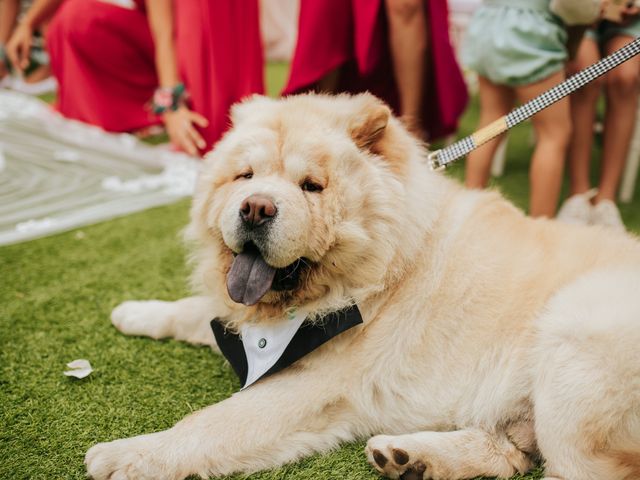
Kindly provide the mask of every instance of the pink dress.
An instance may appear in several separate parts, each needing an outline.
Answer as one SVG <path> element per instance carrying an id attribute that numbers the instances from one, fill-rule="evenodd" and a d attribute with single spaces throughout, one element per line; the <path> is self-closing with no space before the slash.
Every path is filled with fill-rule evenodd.
<path id="1" fill-rule="evenodd" d="M 288 83 L 283 93 L 290 94 L 311 89 L 317 81 L 337 67 L 342 67 L 338 90 L 356 93 L 368 90 L 386 101 L 397 111 L 398 95 L 393 76 L 393 71 L 388 43 L 386 15 L 383 0 L 303 0 L 301 4 L 298 39 Z M 429 31 L 428 71 L 425 88 L 425 100 L 423 108 L 423 122 L 431 139 L 442 137 L 456 130 L 459 119 L 467 104 L 468 95 L 461 71 L 455 59 L 448 32 L 448 13 L 446 0 L 425 0 Z"/>
<path id="2" fill-rule="evenodd" d="M 144 6 L 144 0 L 136 0 L 136 9 L 129 9 L 98 0 L 66 0 L 54 17 L 47 32 L 47 46 L 50 54 L 52 71 L 60 83 L 56 108 L 65 116 L 99 126 L 109 131 L 120 132 L 134 131 L 161 122 L 160 118 L 150 112 L 148 105 L 158 84 L 154 59 L 154 45 Z M 175 0 L 174 5 L 175 43 L 180 77 L 190 95 L 190 106 L 209 120 L 209 126 L 201 131 L 209 149 L 229 126 L 228 107 L 246 95 L 263 92 L 263 65 L 259 32 L 257 0 Z"/>

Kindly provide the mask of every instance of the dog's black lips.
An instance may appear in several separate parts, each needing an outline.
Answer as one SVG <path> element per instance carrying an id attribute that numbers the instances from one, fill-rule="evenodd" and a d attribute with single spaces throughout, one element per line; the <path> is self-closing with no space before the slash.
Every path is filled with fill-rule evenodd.
<path id="1" fill-rule="evenodd" d="M 300 281 L 301 273 L 310 263 L 304 258 L 300 258 L 288 266 L 277 270 L 271 289 L 275 291 L 287 291 L 296 289 L 298 286 Z"/>

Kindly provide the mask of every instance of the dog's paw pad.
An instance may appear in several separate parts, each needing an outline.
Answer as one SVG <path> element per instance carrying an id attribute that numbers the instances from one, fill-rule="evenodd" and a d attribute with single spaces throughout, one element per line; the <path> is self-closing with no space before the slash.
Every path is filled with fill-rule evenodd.
<path id="1" fill-rule="evenodd" d="M 399 465 L 404 465 L 408 463 L 409 461 L 409 456 L 407 452 L 405 450 L 397 448 L 393 448 L 392 451 L 393 458 L 395 462 Z"/>
<path id="2" fill-rule="evenodd" d="M 382 454 L 379 450 L 375 449 L 374 449 L 372 453 L 374 461 L 380 468 L 384 468 L 388 461 L 387 457 Z"/>
<path id="3" fill-rule="evenodd" d="M 417 461 L 403 473 L 400 477 L 401 480 L 422 480 L 425 478 L 424 475 L 426 471 L 426 467 L 423 462 Z"/>
<path id="4" fill-rule="evenodd" d="M 398 446 L 398 437 L 380 435 L 370 439 L 365 450 L 369 461 L 374 468 L 384 475 L 392 479 L 411 480 L 423 480 L 428 478 L 426 464 L 422 461 L 416 458 L 416 455 L 410 454 L 411 450 L 406 445 Z"/>

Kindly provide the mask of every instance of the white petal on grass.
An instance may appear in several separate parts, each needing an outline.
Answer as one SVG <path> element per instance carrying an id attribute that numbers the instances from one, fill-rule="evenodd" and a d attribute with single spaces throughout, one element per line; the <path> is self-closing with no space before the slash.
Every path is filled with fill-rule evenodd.
<path id="1" fill-rule="evenodd" d="M 71 376 L 80 379 L 87 377 L 93 370 L 89 361 L 85 359 L 77 359 L 67 364 L 67 367 L 71 369 L 62 373 L 67 376 Z"/>

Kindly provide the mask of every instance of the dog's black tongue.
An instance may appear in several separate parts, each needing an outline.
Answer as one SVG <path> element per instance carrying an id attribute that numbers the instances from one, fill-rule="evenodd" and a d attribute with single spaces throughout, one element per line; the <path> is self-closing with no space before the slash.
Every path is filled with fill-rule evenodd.
<path id="1" fill-rule="evenodd" d="M 247 305 L 254 305 L 268 292 L 272 285 L 276 273 L 276 269 L 268 265 L 257 250 L 252 249 L 246 250 L 236 256 L 230 269 L 227 275 L 227 287 L 229 295 L 233 301 Z"/>

